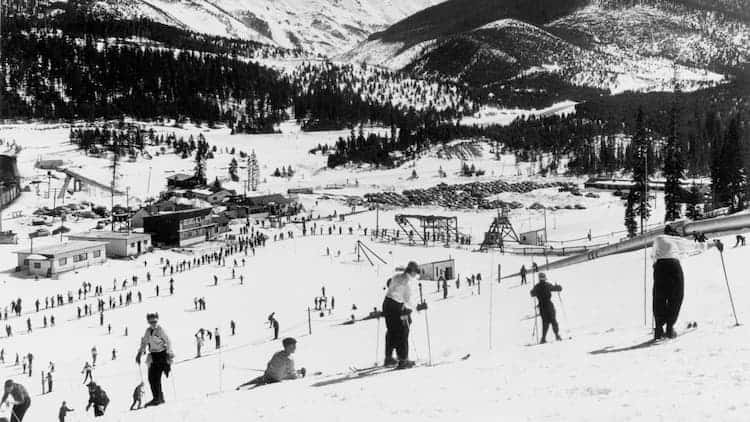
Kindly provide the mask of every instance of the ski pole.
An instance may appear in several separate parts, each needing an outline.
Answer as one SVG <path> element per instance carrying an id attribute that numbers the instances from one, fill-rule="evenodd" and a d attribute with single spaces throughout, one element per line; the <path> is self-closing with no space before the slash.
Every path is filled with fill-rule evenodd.
<path id="1" fill-rule="evenodd" d="M 717 240 L 717 246 L 719 249 L 722 266 L 725 278 L 725 280 L 732 309 L 736 324 L 734 326 L 739 326 L 740 324 L 738 320 L 731 290 L 727 274 L 723 253 L 723 246 L 720 241 Z"/>
<path id="2" fill-rule="evenodd" d="M 380 332 L 381 320 L 380 316 L 378 316 L 377 320 L 377 329 L 375 355 L 375 361 L 374 365 L 378 365 L 378 356 L 379 342 Z"/>
<path id="3" fill-rule="evenodd" d="M 428 365 L 431 366 L 431 344 L 430 339 L 429 326 L 427 312 L 427 306 L 422 297 L 422 285 L 423 284 L 419 283 L 420 298 L 423 306 L 425 322 L 427 342 L 428 352 Z"/>
<path id="4" fill-rule="evenodd" d="M 557 293 L 558 297 L 563 313 L 565 320 L 566 324 L 568 322 L 567 317 L 567 315 L 563 300 L 561 296 L 561 293 L 558 291 Z"/>

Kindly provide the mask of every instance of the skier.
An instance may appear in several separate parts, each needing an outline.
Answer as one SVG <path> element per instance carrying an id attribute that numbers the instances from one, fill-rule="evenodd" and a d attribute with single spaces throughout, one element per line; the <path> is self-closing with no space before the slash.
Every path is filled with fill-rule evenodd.
<path id="1" fill-rule="evenodd" d="M 537 283 L 533 288 L 530 293 L 532 297 L 536 297 L 539 303 L 539 309 L 542 320 L 542 337 L 539 343 L 546 343 L 546 336 L 550 325 L 552 325 L 553 331 L 557 340 L 562 340 L 559 334 L 559 327 L 556 318 L 556 311 L 551 299 L 552 292 L 558 292 L 562 290 L 562 287 L 556 284 L 552 285 L 547 282 L 546 273 L 539 273 Z"/>
<path id="2" fill-rule="evenodd" d="M 88 411 L 93 405 L 94 409 L 94 416 L 99 417 L 103 416 L 109 403 L 109 399 L 106 393 L 102 388 L 92 381 L 92 382 L 88 384 L 89 400 L 85 410 Z"/>
<path id="3" fill-rule="evenodd" d="M 230 320 L 230 324 L 231 334 L 233 337 L 235 334 L 236 328 L 236 324 L 234 320 Z"/>
<path id="4" fill-rule="evenodd" d="M 98 352 L 96 346 L 93 346 L 91 350 L 92 362 L 92 366 L 96 367 L 96 362 L 98 354 Z"/>
<path id="5" fill-rule="evenodd" d="M 67 413 L 74 411 L 74 409 L 68 408 L 65 401 L 63 401 L 58 414 L 59 422 L 65 422 L 65 420 Z"/>
<path id="6" fill-rule="evenodd" d="M 196 358 L 200 358 L 201 356 L 201 350 L 204 343 L 204 338 L 202 332 L 200 332 L 195 334 L 196 342 L 196 350 L 197 348 Z"/>
<path id="7" fill-rule="evenodd" d="M 443 299 L 447 299 L 448 289 L 448 285 L 446 280 L 444 278 L 442 281 Z"/>
<path id="8" fill-rule="evenodd" d="M 247 386 L 255 387 L 267 384 L 280 382 L 284 380 L 291 380 L 306 376 L 306 369 L 295 370 L 294 362 L 290 356 L 296 352 L 296 340 L 290 337 L 282 340 L 283 350 L 275 353 L 268 363 L 267 368 L 264 374 L 252 380 L 237 387 L 237 390 Z"/>
<path id="9" fill-rule="evenodd" d="M 218 327 L 216 329 L 215 327 L 215 332 L 214 336 L 215 342 L 215 347 L 216 349 L 220 349 L 221 345 L 220 335 Z"/>
<path id="10" fill-rule="evenodd" d="M 46 376 L 47 386 L 47 393 L 51 393 L 53 389 L 53 379 L 52 374 L 51 372 L 47 372 Z"/>
<path id="11" fill-rule="evenodd" d="M 653 242 L 653 276 L 654 280 L 653 291 L 653 313 L 655 324 L 654 339 L 658 340 L 665 336 L 672 338 L 676 336 L 674 325 L 678 317 L 684 295 L 684 276 L 680 262 L 680 258 L 692 252 L 700 252 L 706 250 L 710 244 L 701 242 L 695 243 L 681 237 L 670 225 L 665 225 L 664 234 L 656 237 Z M 719 243 L 713 243 L 718 247 Z M 663 329 L 666 324 L 666 331 Z"/>
<path id="12" fill-rule="evenodd" d="M 527 270 L 525 266 L 526 265 L 522 265 L 521 270 L 520 268 L 521 285 L 527 284 L 527 278 L 526 280 Z"/>
<path id="13" fill-rule="evenodd" d="M 152 394 L 152 400 L 146 404 L 146 407 L 158 405 L 164 403 L 164 398 L 161 383 L 162 372 L 168 377 L 171 369 L 171 365 L 174 355 L 169 338 L 163 328 L 158 325 L 159 320 L 158 313 L 148 313 L 147 318 L 149 326 L 146 330 L 141 340 L 141 343 L 136 356 L 136 363 L 140 365 L 142 355 L 148 346 L 149 351 L 149 355 L 147 359 L 148 371 L 148 378 Z"/>
<path id="14" fill-rule="evenodd" d="M 30 397 L 26 389 L 20 384 L 16 383 L 11 379 L 7 379 L 4 384 L 4 393 L 0 402 L 0 406 L 6 403 L 9 395 L 13 402 L 8 402 L 8 404 L 12 404 L 12 417 L 10 422 L 21 422 L 30 406 Z"/>
<path id="15" fill-rule="evenodd" d="M 736 235 L 736 243 L 734 246 L 735 248 L 741 246 L 745 246 L 746 244 L 746 240 L 745 236 L 739 235 L 740 234 Z"/>
<path id="16" fill-rule="evenodd" d="M 139 409 L 141 408 L 142 398 L 144 394 L 143 388 L 145 383 L 141 382 L 135 387 L 133 394 L 133 402 L 130 407 L 130 410 Z M 136 406 L 137 403 L 137 408 Z"/>
<path id="17" fill-rule="evenodd" d="M 413 367 L 415 362 L 408 360 L 408 344 L 409 328 L 411 321 L 411 313 L 414 308 L 412 301 L 412 289 L 410 282 L 416 280 L 420 272 L 418 264 L 411 260 L 403 272 L 392 277 L 388 285 L 388 290 L 382 306 L 383 314 L 386 321 L 385 355 L 384 366 L 392 366 L 398 364 L 399 369 Z M 397 351 L 398 363 L 392 356 L 394 349 Z"/>
<path id="18" fill-rule="evenodd" d="M 268 319 L 269 325 L 274 331 L 274 340 L 278 339 L 279 328 L 279 324 L 275 317 L 275 312 L 273 312 L 269 315 Z"/>
<path id="19" fill-rule="evenodd" d="M 86 384 L 88 380 L 89 381 L 93 381 L 92 370 L 92 366 L 88 363 L 90 362 L 86 362 L 81 372 L 85 374 L 85 377 L 82 384 Z"/>

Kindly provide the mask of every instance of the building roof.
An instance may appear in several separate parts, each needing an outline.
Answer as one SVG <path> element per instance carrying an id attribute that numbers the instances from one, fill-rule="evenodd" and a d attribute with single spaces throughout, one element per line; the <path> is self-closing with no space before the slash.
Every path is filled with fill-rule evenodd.
<path id="1" fill-rule="evenodd" d="M 76 239 L 100 239 L 104 240 L 123 239 L 127 240 L 131 238 L 146 237 L 151 237 L 151 235 L 146 233 L 134 232 L 123 232 L 101 231 L 91 231 L 87 232 L 74 234 L 69 235 L 69 238 Z"/>
<path id="2" fill-rule="evenodd" d="M 168 180 L 181 181 L 186 181 L 192 179 L 195 175 L 191 175 L 182 173 L 178 173 L 171 176 L 167 177 Z"/>
<path id="3" fill-rule="evenodd" d="M 31 254 L 26 257 L 26 259 L 33 260 L 46 260 L 49 258 L 47 257 L 42 255 L 36 254 Z"/>
<path id="4" fill-rule="evenodd" d="M 99 246 L 105 246 L 108 242 L 96 241 L 83 241 L 79 240 L 77 241 L 71 241 L 61 244 L 56 244 L 38 247 L 34 248 L 33 253 L 35 255 L 55 256 L 68 253 Z M 17 254 L 31 253 L 31 250 L 21 250 L 13 252 Z"/>
<path id="5" fill-rule="evenodd" d="M 150 216 L 145 216 L 143 220 L 151 219 L 173 215 L 176 216 L 184 216 L 186 219 L 192 216 L 207 215 L 213 210 L 210 206 L 205 208 L 192 208 L 183 210 L 173 211 L 161 211 L 157 213 Z"/>
<path id="6" fill-rule="evenodd" d="M 194 189 L 189 191 L 193 193 L 194 194 L 208 196 L 212 194 L 213 192 L 207 189 Z"/>

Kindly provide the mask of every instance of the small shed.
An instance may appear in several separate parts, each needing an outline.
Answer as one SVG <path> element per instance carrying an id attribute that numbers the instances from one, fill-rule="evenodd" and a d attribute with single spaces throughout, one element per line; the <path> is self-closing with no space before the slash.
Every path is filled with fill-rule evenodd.
<path id="1" fill-rule="evenodd" d="M 528 232 L 520 233 L 519 240 L 519 244 L 538 246 L 544 246 L 546 243 L 545 229 L 539 229 L 531 231 Z"/>
<path id="2" fill-rule="evenodd" d="M 28 274 L 49 277 L 56 274 L 104 262 L 106 258 L 105 247 L 107 242 L 87 241 L 70 241 L 65 243 L 46 246 L 27 250 L 16 251 L 18 259 L 17 270 L 26 270 Z"/>
<path id="3" fill-rule="evenodd" d="M 442 276 L 444 279 L 449 280 L 455 277 L 455 259 L 448 259 L 446 260 L 432 262 L 420 265 L 421 280 L 436 281 Z"/>

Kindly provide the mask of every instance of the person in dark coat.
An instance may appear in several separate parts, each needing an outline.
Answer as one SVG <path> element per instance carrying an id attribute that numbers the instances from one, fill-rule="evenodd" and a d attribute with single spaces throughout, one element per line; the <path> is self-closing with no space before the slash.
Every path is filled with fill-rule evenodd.
<path id="1" fill-rule="evenodd" d="M 527 284 L 527 278 L 526 280 L 527 270 L 524 264 L 521 268 L 520 270 L 521 284 Z"/>
<path id="2" fill-rule="evenodd" d="M 67 415 L 67 413 L 74 411 L 74 409 L 68 408 L 65 401 L 63 401 L 58 414 L 59 422 L 65 422 L 65 419 Z"/>
<path id="3" fill-rule="evenodd" d="M 88 411 L 93 405 L 94 409 L 94 416 L 99 417 L 103 416 L 109 403 L 109 399 L 106 393 L 102 388 L 95 383 L 93 382 L 88 384 L 89 400 L 85 410 Z"/>
<path id="4" fill-rule="evenodd" d="M 0 405 L 5 404 L 9 396 L 12 398 L 13 403 L 11 420 L 10 422 L 22 422 L 24 417 L 30 406 L 30 397 L 26 389 L 21 384 L 15 383 L 13 380 L 9 379 L 4 382 L 4 393 L 0 401 Z"/>
<path id="5" fill-rule="evenodd" d="M 553 285 L 546 281 L 547 278 L 545 273 L 539 273 L 538 278 L 538 282 L 530 292 L 531 296 L 537 298 L 539 305 L 539 309 L 542 320 L 542 337 L 539 343 L 546 343 L 546 336 L 550 325 L 552 325 L 553 331 L 557 340 L 561 340 L 558 323 L 556 319 L 556 311 L 551 299 L 552 292 L 560 292 L 563 288 L 557 284 Z"/>

